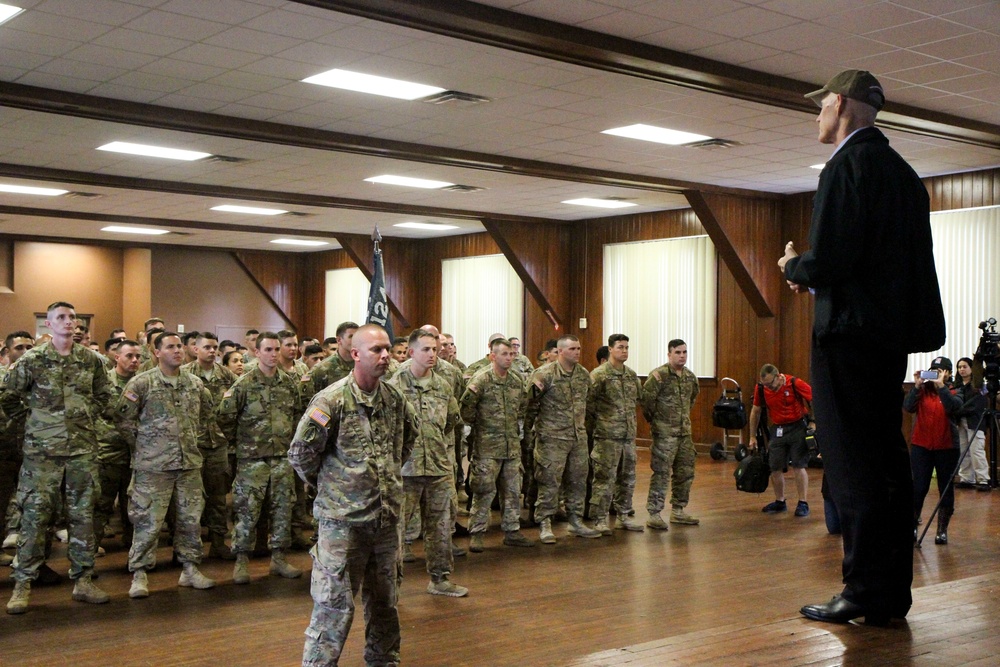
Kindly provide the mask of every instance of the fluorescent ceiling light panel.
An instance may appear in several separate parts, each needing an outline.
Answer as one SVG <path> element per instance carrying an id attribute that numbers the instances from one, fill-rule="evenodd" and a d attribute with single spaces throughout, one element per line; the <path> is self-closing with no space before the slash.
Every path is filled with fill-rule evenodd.
<path id="1" fill-rule="evenodd" d="M 286 210 L 234 205 L 221 205 L 219 206 L 211 207 L 211 210 L 217 211 L 255 215 L 273 216 L 288 213 Z"/>
<path id="2" fill-rule="evenodd" d="M 21 8 L 4 4 L 0 4 L 0 24 L 12 18 L 23 11 L 25 11 Z"/>
<path id="3" fill-rule="evenodd" d="M 101 229 L 101 231 L 111 233 L 139 234 L 142 235 L 164 235 L 170 233 L 168 230 L 163 230 L 151 228 L 118 226 L 108 226 Z"/>
<path id="4" fill-rule="evenodd" d="M 306 78 L 302 82 L 407 100 L 414 100 L 443 92 L 447 89 L 416 83 L 366 74 L 340 69 L 334 69 Z"/>
<path id="5" fill-rule="evenodd" d="M 96 148 L 98 150 L 123 153 L 142 156 L 163 158 L 187 161 L 192 161 L 209 157 L 213 154 L 201 152 L 125 142 L 112 142 Z"/>
<path id="6" fill-rule="evenodd" d="M 61 189 L 5 184 L 0 184 L 0 192 L 19 194 L 50 196 L 58 196 L 67 194 L 70 191 Z"/>
<path id="7" fill-rule="evenodd" d="M 821 163 L 819 164 L 811 165 L 810 168 L 813 169 L 821 170 L 825 167 L 825 163 Z"/>
<path id="8" fill-rule="evenodd" d="M 567 200 L 560 203 L 567 204 L 613 209 L 618 208 L 623 208 L 636 206 L 637 204 L 630 202 L 607 199 L 585 198 Z"/>
<path id="9" fill-rule="evenodd" d="M 452 186 L 454 183 L 432 180 L 391 175 L 382 175 L 363 179 L 367 182 L 395 185 L 418 188 L 429 189 L 439 189 Z"/>
<path id="10" fill-rule="evenodd" d="M 415 222 L 406 222 L 402 223 L 398 223 L 394 225 L 395 227 L 425 230 L 442 230 L 457 229 L 460 227 L 453 225 L 441 224 L 437 223 Z"/>
<path id="11" fill-rule="evenodd" d="M 629 126 L 609 129 L 601 133 L 670 145 L 681 145 L 711 139 L 711 137 L 682 131 L 642 124 L 637 124 Z"/>
<path id="12" fill-rule="evenodd" d="M 271 240 L 271 243 L 288 245 L 303 246 L 322 246 L 330 244 L 324 241 L 300 239 L 280 238 L 278 239 Z"/>

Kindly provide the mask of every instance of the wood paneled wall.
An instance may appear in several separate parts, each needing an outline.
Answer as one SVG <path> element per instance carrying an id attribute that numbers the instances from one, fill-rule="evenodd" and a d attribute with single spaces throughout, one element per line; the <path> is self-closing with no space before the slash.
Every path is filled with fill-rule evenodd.
<path id="1" fill-rule="evenodd" d="M 298 331 L 321 339 L 325 338 L 325 272 L 329 270 L 352 268 L 358 268 L 345 250 L 333 250 L 311 253 L 302 257 L 299 262 L 303 275 L 302 282 L 304 293 L 305 312 Z"/>
<path id="2" fill-rule="evenodd" d="M 248 251 L 240 250 L 232 253 L 251 278 L 293 326 L 300 327 L 305 318 L 305 299 L 308 298 L 304 285 L 304 272 L 302 266 L 301 255 L 293 253 L 278 253 L 262 251 Z"/>

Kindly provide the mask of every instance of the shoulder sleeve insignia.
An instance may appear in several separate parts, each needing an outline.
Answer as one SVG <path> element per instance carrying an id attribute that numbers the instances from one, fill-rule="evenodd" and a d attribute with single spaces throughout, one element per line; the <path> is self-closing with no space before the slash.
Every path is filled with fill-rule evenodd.
<path id="1" fill-rule="evenodd" d="M 311 381 L 311 377 L 309 373 L 306 373 L 301 376 L 300 377 L 300 382 L 309 382 Z"/>
<path id="2" fill-rule="evenodd" d="M 223 398 L 225 399 L 230 398 L 233 396 L 233 390 L 234 389 L 230 388 L 223 394 Z"/>
<path id="3" fill-rule="evenodd" d="M 331 416 L 318 407 L 314 407 L 309 412 L 309 418 L 321 426 L 325 428 L 331 419 Z"/>
<path id="4" fill-rule="evenodd" d="M 130 390 L 125 392 L 124 393 L 124 397 L 128 400 L 132 402 L 136 402 L 140 399 L 137 394 Z"/>
<path id="5" fill-rule="evenodd" d="M 652 373 L 653 379 L 654 377 L 657 381 L 661 380 L 661 379 L 660 375 L 658 371 L 653 371 Z"/>
<path id="6" fill-rule="evenodd" d="M 540 378 L 536 378 L 533 383 L 539 390 L 543 390 L 545 389 L 545 385 L 544 381 Z"/>

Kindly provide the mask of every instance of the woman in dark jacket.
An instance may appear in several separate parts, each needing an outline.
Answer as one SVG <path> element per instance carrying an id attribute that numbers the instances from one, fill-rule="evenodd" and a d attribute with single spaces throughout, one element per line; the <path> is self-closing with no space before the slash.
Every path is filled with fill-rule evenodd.
<path id="1" fill-rule="evenodd" d="M 959 488 L 976 488 L 980 491 L 987 492 L 991 490 L 988 466 L 985 450 L 985 439 L 986 421 L 982 418 L 988 400 L 982 390 L 982 382 L 975 377 L 972 369 L 973 361 L 965 356 L 956 362 L 955 394 L 963 402 L 958 421 L 961 465 L 959 472 L 959 479 L 955 485 Z"/>

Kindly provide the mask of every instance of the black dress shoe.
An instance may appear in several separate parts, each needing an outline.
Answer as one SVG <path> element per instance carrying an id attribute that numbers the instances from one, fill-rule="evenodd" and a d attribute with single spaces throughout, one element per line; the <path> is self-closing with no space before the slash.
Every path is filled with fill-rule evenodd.
<path id="1" fill-rule="evenodd" d="M 799 610 L 802 615 L 813 620 L 836 623 L 846 623 L 857 618 L 864 617 L 866 625 L 881 626 L 888 625 L 889 617 L 887 613 L 869 613 L 865 608 L 846 599 L 840 595 L 836 595 L 828 603 L 811 605 L 806 605 Z"/>

